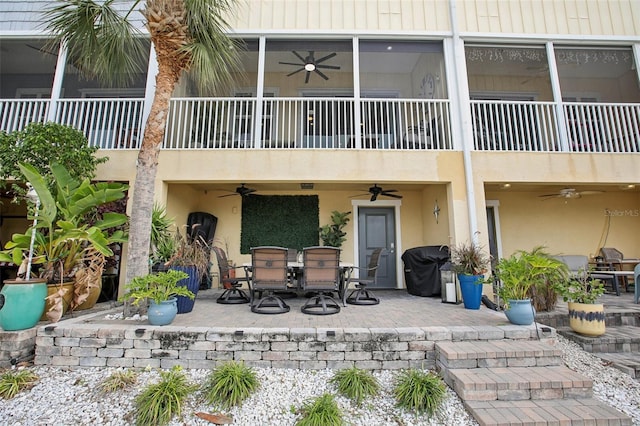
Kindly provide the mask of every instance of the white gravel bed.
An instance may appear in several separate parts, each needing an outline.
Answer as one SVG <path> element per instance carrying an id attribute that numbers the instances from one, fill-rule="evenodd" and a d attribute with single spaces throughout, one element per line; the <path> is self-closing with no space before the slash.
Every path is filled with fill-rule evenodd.
<path id="1" fill-rule="evenodd" d="M 144 386 L 159 380 L 158 370 L 140 371 L 137 386 L 129 390 L 105 394 L 99 390 L 99 384 L 115 370 L 106 368 L 67 369 L 50 367 L 30 367 L 40 378 L 36 386 L 10 400 L 0 400 L 0 425 L 13 426 L 62 425 L 126 425 L 135 424 L 132 415 L 134 398 Z M 334 372 L 330 370 L 255 369 L 260 379 L 260 389 L 241 406 L 224 413 L 233 417 L 235 425 L 294 425 L 299 416 L 296 412 L 305 400 L 329 392 L 337 396 L 336 388 L 328 383 Z M 348 425 L 453 425 L 478 425 L 465 410 L 456 394 L 448 388 L 445 403 L 439 413 L 431 419 L 396 408 L 391 390 L 398 371 L 381 371 L 373 373 L 381 385 L 381 393 L 376 397 L 365 401 L 362 406 L 356 406 L 349 400 L 340 396 L 336 398 Z M 563 359 L 569 367 L 590 377 L 594 382 L 594 395 L 632 417 L 635 425 L 640 425 L 640 383 L 616 369 L 603 365 L 601 360 L 585 352 L 577 345 L 559 336 L 558 343 L 563 351 Z M 198 393 L 193 393 L 183 408 L 183 418 L 172 421 L 171 426 L 192 425 L 210 425 L 210 423 L 195 416 L 196 412 L 219 412 L 216 408 L 206 405 Z M 192 383 L 202 383 L 209 370 L 184 370 Z"/>

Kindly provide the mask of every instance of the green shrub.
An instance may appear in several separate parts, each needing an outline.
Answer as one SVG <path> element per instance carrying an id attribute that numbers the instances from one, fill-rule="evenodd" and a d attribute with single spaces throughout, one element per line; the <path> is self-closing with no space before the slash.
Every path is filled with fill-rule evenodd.
<path id="1" fill-rule="evenodd" d="M 0 397 L 6 399 L 10 399 L 20 392 L 33 386 L 38 379 L 38 376 L 28 370 L 21 370 L 19 371 L 9 371 L 0 375 Z"/>
<path id="2" fill-rule="evenodd" d="M 302 417 L 296 424 L 298 426 L 339 426 L 344 424 L 341 412 L 332 394 L 325 393 L 319 397 L 306 401 L 301 409 Z"/>
<path id="3" fill-rule="evenodd" d="M 446 388 L 440 377 L 433 373 L 410 369 L 401 373 L 396 381 L 393 391 L 398 406 L 407 409 L 415 411 L 420 414 L 424 412 L 431 416 L 435 413 L 437 409 L 442 403 L 446 394 Z"/>
<path id="4" fill-rule="evenodd" d="M 133 385 L 137 382 L 137 373 L 131 370 L 118 370 L 113 373 L 101 383 L 100 388 L 103 392 L 114 392 L 129 387 Z"/>
<path id="5" fill-rule="evenodd" d="M 378 393 L 380 386 L 378 382 L 369 371 L 363 370 L 356 367 L 345 369 L 338 371 L 330 381 L 336 385 L 339 393 L 353 400 L 356 404 L 360 404 L 366 397 L 375 395 Z"/>
<path id="6" fill-rule="evenodd" d="M 158 383 L 149 385 L 136 397 L 135 402 L 136 425 L 141 426 L 156 426 L 168 424 L 174 415 L 180 415 L 182 405 L 187 396 L 196 389 L 196 386 L 189 384 L 185 375 L 179 366 L 175 366 L 171 370 L 161 372 L 161 379 Z"/>
<path id="7" fill-rule="evenodd" d="M 253 369 L 240 362 L 229 361 L 214 369 L 209 375 L 202 388 L 206 399 L 209 404 L 218 404 L 227 409 L 240 404 L 252 393 L 259 387 L 259 383 L 256 374 Z"/>

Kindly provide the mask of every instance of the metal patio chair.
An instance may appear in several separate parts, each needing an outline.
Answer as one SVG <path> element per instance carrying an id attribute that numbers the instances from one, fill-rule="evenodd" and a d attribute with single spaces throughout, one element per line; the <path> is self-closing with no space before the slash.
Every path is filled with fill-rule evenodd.
<path id="1" fill-rule="evenodd" d="M 350 284 L 355 283 L 355 288 L 346 299 L 347 303 L 355 305 L 375 305 L 380 303 L 379 298 L 375 296 L 372 292 L 367 289 L 367 285 L 376 285 L 380 259 L 383 248 L 376 248 L 372 253 L 367 267 L 359 267 L 353 268 L 363 274 L 363 276 L 355 277 L 349 277 L 346 282 L 345 287 L 346 289 Z"/>
<path id="2" fill-rule="evenodd" d="M 290 308 L 276 292 L 287 290 L 289 281 L 289 271 L 287 263 L 288 257 L 288 252 L 287 248 L 268 246 L 256 247 L 251 249 L 252 262 L 251 267 L 251 311 L 255 313 L 268 314 L 276 314 L 289 312 Z M 255 297 L 256 292 L 261 295 L 257 301 Z"/>
<path id="3" fill-rule="evenodd" d="M 242 304 L 250 302 L 250 298 L 241 288 L 242 284 L 245 283 L 249 284 L 249 278 L 246 269 L 242 267 L 234 267 L 230 266 L 225 251 L 219 247 L 213 246 L 213 250 L 216 255 L 218 265 L 220 281 L 225 291 L 217 298 L 216 302 L 222 304 Z M 243 277 L 236 277 L 235 274 L 237 269 L 243 269 L 245 276 Z"/>
<path id="4" fill-rule="evenodd" d="M 340 312 L 340 306 L 332 296 L 333 292 L 340 293 L 342 276 L 339 263 L 340 249 L 335 247 L 309 247 L 303 249 L 303 260 L 302 287 L 305 292 L 313 293 L 301 309 L 303 313 L 314 315 L 325 315 L 334 314 Z"/>

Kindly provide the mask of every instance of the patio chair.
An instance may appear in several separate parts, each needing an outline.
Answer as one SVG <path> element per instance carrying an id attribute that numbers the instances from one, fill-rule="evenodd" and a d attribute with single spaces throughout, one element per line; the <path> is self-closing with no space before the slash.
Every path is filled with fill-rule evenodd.
<path id="1" fill-rule="evenodd" d="M 364 276 L 354 277 L 349 277 L 344 288 L 348 288 L 350 284 L 355 283 L 355 288 L 346 299 L 347 303 L 355 305 L 375 305 L 380 303 L 379 298 L 366 288 L 369 285 L 376 285 L 380 258 L 383 248 L 376 248 L 372 253 L 367 267 L 360 267 L 352 268 L 365 275 Z"/>
<path id="2" fill-rule="evenodd" d="M 242 304 L 250 302 L 249 296 L 241 289 L 242 284 L 245 283 L 249 284 L 249 278 L 247 275 L 247 271 L 242 267 L 236 267 L 230 266 L 225 251 L 219 247 L 213 246 L 213 250 L 216 256 L 219 272 L 220 282 L 225 290 L 217 299 L 216 302 L 222 304 Z M 244 277 L 236 277 L 236 269 L 240 268 L 244 269 L 245 275 Z"/>
<path id="3" fill-rule="evenodd" d="M 619 296 L 620 294 L 615 276 L 608 274 L 598 274 L 597 270 L 590 270 L 588 258 L 586 255 L 557 255 L 559 256 L 552 256 L 566 265 L 569 271 L 570 278 L 574 278 L 578 279 L 582 274 L 588 274 L 589 279 L 597 279 L 605 282 L 609 282 L 614 292 Z"/>
<path id="4" fill-rule="evenodd" d="M 332 297 L 333 292 L 340 292 L 340 285 L 342 276 L 339 263 L 340 249 L 335 247 L 324 247 L 309 247 L 303 249 L 303 262 L 302 287 L 304 291 L 313 293 L 301 309 L 303 313 L 314 315 L 325 315 L 334 314 L 340 312 L 340 306 Z"/>
<path id="5" fill-rule="evenodd" d="M 289 312 L 290 308 L 276 292 L 287 290 L 289 281 L 289 270 L 287 265 L 288 253 L 287 248 L 268 246 L 256 247 L 251 249 L 252 262 L 251 267 L 251 311 L 255 313 L 268 314 L 276 314 Z M 255 299 L 256 292 L 261 295 L 257 301 Z M 266 296 L 261 294 L 266 292 Z"/>
<path id="6" fill-rule="evenodd" d="M 640 259 L 633 259 L 625 258 L 622 252 L 614 248 L 610 247 L 602 247 L 600 250 L 603 259 L 606 264 L 613 270 L 618 270 L 620 271 L 625 270 L 624 265 L 632 265 L 640 263 Z M 624 287 L 625 291 L 628 291 L 628 278 L 625 276 L 621 276 L 620 279 Z"/>
<path id="7" fill-rule="evenodd" d="M 639 284 L 640 280 L 640 263 L 634 267 L 634 304 L 638 304 L 640 300 L 640 288 Z"/>

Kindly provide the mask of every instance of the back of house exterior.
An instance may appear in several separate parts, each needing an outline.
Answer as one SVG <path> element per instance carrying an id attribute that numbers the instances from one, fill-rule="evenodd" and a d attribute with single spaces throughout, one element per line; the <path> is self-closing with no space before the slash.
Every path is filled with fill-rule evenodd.
<path id="1" fill-rule="evenodd" d="M 242 71 L 234 76 L 235 85 L 205 93 L 198 92 L 193 75 L 184 75 L 172 97 L 155 186 L 156 199 L 181 226 L 192 212 L 207 212 L 217 217 L 216 241 L 225 247 L 229 258 L 239 265 L 249 260 L 246 227 L 250 212 L 243 207 L 248 198 L 234 192 L 242 184 L 256 191 L 251 196 L 287 196 L 278 215 L 293 223 L 301 213 L 291 201 L 310 195 L 318 206 L 306 217 L 314 228 L 330 222 L 331 211 L 352 212 L 341 256 L 347 261 L 362 265 L 375 247 L 385 247 L 381 287 L 404 288 L 402 253 L 412 247 L 451 245 L 477 238 L 496 258 L 544 244 L 551 253 L 596 256 L 601 247 L 615 247 L 629 257 L 640 257 L 640 82 L 640 4 L 635 0 L 394 0 L 246 0 L 238 3 L 237 15 L 229 18 L 234 36 L 242 42 Z M 46 42 L 41 13 L 50 2 L 0 1 L 0 130 L 10 132 L 24 128 L 28 123 L 52 121 L 78 127 L 109 161 L 99 166 L 98 179 L 134 182 L 137 153 L 153 94 L 157 66 L 151 46 L 147 71 L 136 76 L 129 88 L 107 87 L 81 78 L 63 48 L 52 49 Z M 1 220 L 0 240 L 4 242 L 26 225 L 24 220 Z M 372 197 L 371 187 L 388 191 Z M 264 234 L 275 232 L 267 220 Z M 16 207 L 1 206 L 6 216 Z"/>

